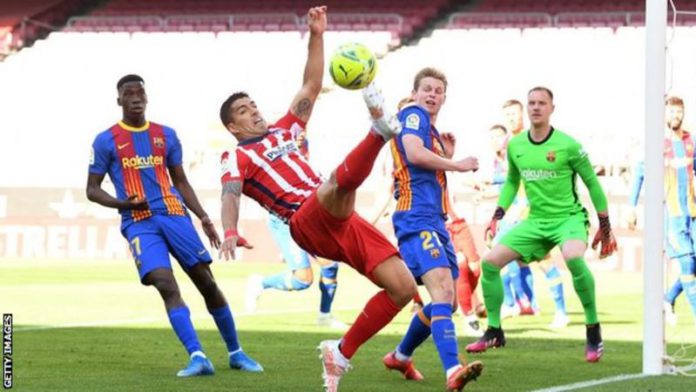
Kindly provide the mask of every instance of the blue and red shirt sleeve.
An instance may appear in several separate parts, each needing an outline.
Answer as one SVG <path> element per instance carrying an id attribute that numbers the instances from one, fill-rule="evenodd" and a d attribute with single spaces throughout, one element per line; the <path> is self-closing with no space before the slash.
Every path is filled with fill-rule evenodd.
<path id="1" fill-rule="evenodd" d="M 432 141 L 430 134 L 430 119 L 428 113 L 421 107 L 416 105 L 412 105 L 402 109 L 398 116 L 403 128 L 399 136 L 401 138 L 408 133 L 416 136 L 423 140 L 426 149 L 431 147 Z"/>
<path id="2" fill-rule="evenodd" d="M 108 173 L 111 161 L 113 142 L 110 131 L 105 131 L 96 136 L 91 148 L 89 168 L 89 173 L 102 175 Z"/>
<path id="3" fill-rule="evenodd" d="M 166 158 L 167 162 L 166 163 L 167 167 L 180 166 L 183 162 L 183 152 L 181 144 L 179 139 L 176 133 L 172 128 L 164 127 L 164 134 L 166 142 L 166 146 L 167 154 Z"/>

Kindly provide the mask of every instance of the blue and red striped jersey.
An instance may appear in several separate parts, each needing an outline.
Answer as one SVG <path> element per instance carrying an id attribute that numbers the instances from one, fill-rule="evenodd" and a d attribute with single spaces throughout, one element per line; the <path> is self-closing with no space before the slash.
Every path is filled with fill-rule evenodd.
<path id="1" fill-rule="evenodd" d="M 119 210 L 122 217 L 122 225 L 148 218 L 154 214 L 175 215 L 186 215 L 183 200 L 169 178 L 168 167 L 178 166 L 182 164 L 182 148 L 175 131 L 171 128 L 148 121 L 143 127 L 135 128 L 120 122 L 95 136 L 89 168 L 89 173 L 98 174 L 108 174 L 115 187 L 117 198 L 124 200 L 133 195 L 146 198 L 149 205 L 149 210 Z"/>
<path id="2" fill-rule="evenodd" d="M 403 135 L 412 134 L 422 139 L 425 148 L 440 156 L 444 156 L 444 149 L 439 133 L 435 127 L 431 125 L 429 115 L 422 107 L 415 105 L 405 106 L 399 113 L 398 117 L 403 126 L 403 131 L 391 141 L 391 150 L 394 163 L 394 182 L 395 196 L 397 200 L 396 212 L 407 212 L 414 216 L 433 216 L 443 217 L 447 215 L 447 182 L 445 172 L 440 170 L 435 171 L 421 168 L 408 161 L 402 141 Z"/>

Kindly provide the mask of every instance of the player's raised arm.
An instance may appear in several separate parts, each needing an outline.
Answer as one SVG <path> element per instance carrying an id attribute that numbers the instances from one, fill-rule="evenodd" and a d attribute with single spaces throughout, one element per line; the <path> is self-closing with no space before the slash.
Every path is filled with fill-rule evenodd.
<path id="1" fill-rule="evenodd" d="M 324 68 L 324 49 L 323 34 L 327 27 L 326 6 L 312 7 L 308 12 L 307 18 L 310 35 L 309 39 L 307 60 L 304 71 L 303 78 L 303 84 L 299 91 L 293 100 L 290 107 L 290 111 L 301 120 L 305 122 L 309 120 L 314 104 L 320 92 L 321 92 Z"/>

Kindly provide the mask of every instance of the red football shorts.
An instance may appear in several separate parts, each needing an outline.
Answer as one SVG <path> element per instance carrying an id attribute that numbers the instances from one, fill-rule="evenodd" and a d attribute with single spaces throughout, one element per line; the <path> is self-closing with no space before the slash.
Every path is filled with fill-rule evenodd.
<path id="1" fill-rule="evenodd" d="M 392 256 L 399 255 L 398 250 L 387 240 L 385 236 L 356 213 L 345 219 L 339 219 L 329 214 L 319 202 L 315 192 L 307 199 L 289 221 L 290 231 L 293 238 L 299 246 L 311 254 L 332 260 L 345 262 L 362 274 L 372 279 L 371 273 L 378 265 Z"/>

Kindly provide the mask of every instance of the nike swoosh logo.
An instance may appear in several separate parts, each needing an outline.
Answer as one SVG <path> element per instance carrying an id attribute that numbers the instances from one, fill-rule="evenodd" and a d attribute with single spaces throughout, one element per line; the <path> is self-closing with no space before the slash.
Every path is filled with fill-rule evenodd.
<path id="1" fill-rule="evenodd" d="M 200 251 L 199 250 L 198 255 L 202 255 L 206 253 L 206 250 L 204 249 Z"/>
<path id="2" fill-rule="evenodd" d="M 128 146 L 131 143 L 123 143 L 125 144 L 121 144 L 117 145 L 117 148 L 120 150 Z"/>

